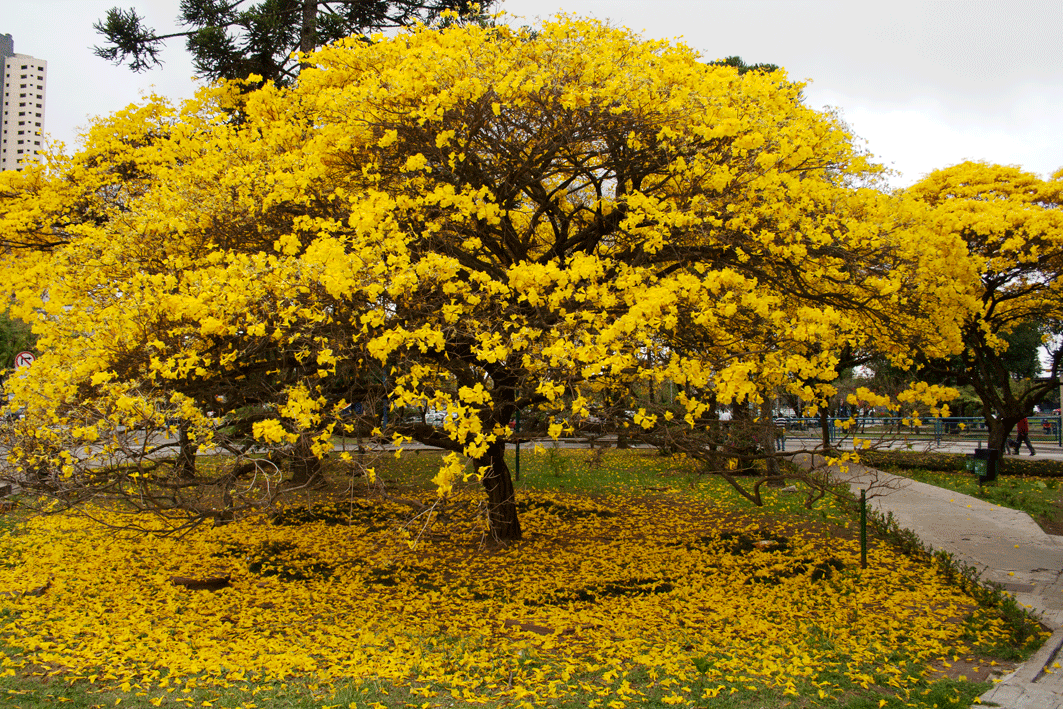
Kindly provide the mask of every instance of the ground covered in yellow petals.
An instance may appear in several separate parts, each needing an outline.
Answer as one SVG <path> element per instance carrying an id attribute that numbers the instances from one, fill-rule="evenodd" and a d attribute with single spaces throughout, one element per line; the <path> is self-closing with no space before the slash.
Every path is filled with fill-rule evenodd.
<path id="1" fill-rule="evenodd" d="M 766 515 L 679 484 L 597 494 L 526 487 L 519 496 L 525 541 L 501 548 L 485 543 L 476 489 L 465 489 L 433 524 L 396 531 L 396 522 L 409 518 L 409 508 L 361 497 L 309 505 L 294 502 L 282 510 L 215 528 L 200 528 L 180 538 L 125 534 L 78 516 L 60 515 L 29 519 L 0 537 L 5 563 L 0 570 L 0 639 L 9 650 L 2 660 L 8 674 L 40 673 L 55 682 L 101 688 L 113 702 L 147 706 L 255 704 L 257 691 L 293 683 L 318 698 L 306 706 L 362 706 L 364 701 L 422 706 L 550 704 L 599 706 L 708 705 L 717 697 L 773 697 L 803 706 L 838 706 L 873 696 L 875 704 L 928 706 L 919 697 L 935 692 L 935 702 L 960 701 L 960 690 L 938 691 L 925 673 L 929 666 L 1009 643 L 1009 630 L 999 611 L 980 607 L 931 564 L 908 559 L 876 543 L 872 568 L 860 570 L 858 543 L 840 526 L 776 512 Z M 219 590 L 194 590 L 173 579 L 230 579 Z M 551 482 L 567 478 L 556 467 Z"/>

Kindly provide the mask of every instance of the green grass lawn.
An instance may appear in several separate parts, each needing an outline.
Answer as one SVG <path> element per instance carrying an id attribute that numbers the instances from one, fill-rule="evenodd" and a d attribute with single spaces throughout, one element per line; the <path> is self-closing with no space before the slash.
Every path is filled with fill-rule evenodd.
<path id="1" fill-rule="evenodd" d="M 1019 635 L 1001 608 L 973 599 L 933 560 L 905 557 L 882 539 L 871 539 L 870 568 L 861 570 L 851 502 L 830 498 L 805 511 L 801 496 L 770 490 L 763 508 L 754 508 L 720 478 L 699 475 L 693 462 L 648 451 L 522 450 L 517 492 L 525 540 L 500 548 L 487 540 L 482 495 L 474 481 L 462 484 L 443 502 L 429 485 L 443 456 L 436 452 L 381 457 L 372 464 L 391 501 L 380 499 L 380 488 L 330 465 L 331 488 L 293 496 L 282 511 L 176 537 L 146 537 L 117 532 L 69 515 L 28 519 L 19 508 L 0 517 L 0 539 L 6 561 L 0 568 L 0 704 L 23 707 L 314 707 L 669 707 L 965 707 L 989 686 L 986 679 L 1038 645 L 1027 624 Z M 224 576 L 232 582 L 218 591 L 191 591 L 171 578 Z M 417 511 L 397 499 L 418 500 L 431 508 Z"/>

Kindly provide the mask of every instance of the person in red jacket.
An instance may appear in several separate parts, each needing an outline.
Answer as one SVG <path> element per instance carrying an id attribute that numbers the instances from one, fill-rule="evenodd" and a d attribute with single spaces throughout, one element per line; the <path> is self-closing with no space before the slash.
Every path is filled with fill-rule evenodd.
<path id="1" fill-rule="evenodd" d="M 1014 446 L 1016 455 L 1018 455 L 1022 443 L 1025 442 L 1031 456 L 1035 455 L 1035 451 L 1031 443 L 1029 436 L 1029 425 L 1027 419 L 1023 418 L 1016 426 L 1017 436 Z"/>

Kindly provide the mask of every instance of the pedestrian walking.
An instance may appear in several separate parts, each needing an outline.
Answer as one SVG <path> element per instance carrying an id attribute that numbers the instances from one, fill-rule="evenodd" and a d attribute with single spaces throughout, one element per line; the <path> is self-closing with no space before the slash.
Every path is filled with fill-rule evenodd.
<path id="1" fill-rule="evenodd" d="M 1035 451 L 1031 443 L 1029 436 L 1029 426 L 1027 418 L 1024 418 L 1018 422 L 1016 429 L 1017 435 L 1014 445 L 1016 455 L 1018 455 L 1022 443 L 1025 442 L 1031 456 L 1035 455 Z"/>

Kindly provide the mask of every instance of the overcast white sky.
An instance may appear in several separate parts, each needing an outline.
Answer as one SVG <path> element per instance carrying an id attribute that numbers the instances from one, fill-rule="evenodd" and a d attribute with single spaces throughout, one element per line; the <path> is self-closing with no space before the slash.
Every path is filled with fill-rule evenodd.
<path id="1" fill-rule="evenodd" d="M 785 67 L 793 79 L 810 80 L 805 96 L 812 107 L 836 106 L 879 161 L 902 173 L 890 181 L 897 186 L 907 186 L 929 171 L 969 159 L 1016 165 L 1046 176 L 1063 166 L 1063 144 L 1057 126 L 1063 111 L 1063 1 L 948 0 L 869 2 L 865 0 L 505 0 L 501 8 L 532 23 L 562 10 L 613 21 L 654 38 L 680 38 L 709 59 L 738 55 L 750 63 L 767 62 Z M 181 40 L 172 40 L 164 52 L 165 67 L 139 75 L 95 57 L 90 48 L 100 40 L 91 27 L 111 6 L 136 7 L 157 32 L 174 31 L 180 0 L 0 0 L 0 32 L 13 35 L 16 51 L 49 61 L 45 134 L 70 146 L 90 116 L 111 113 L 138 99 L 147 88 L 176 99 L 191 96 L 193 71 Z"/>

